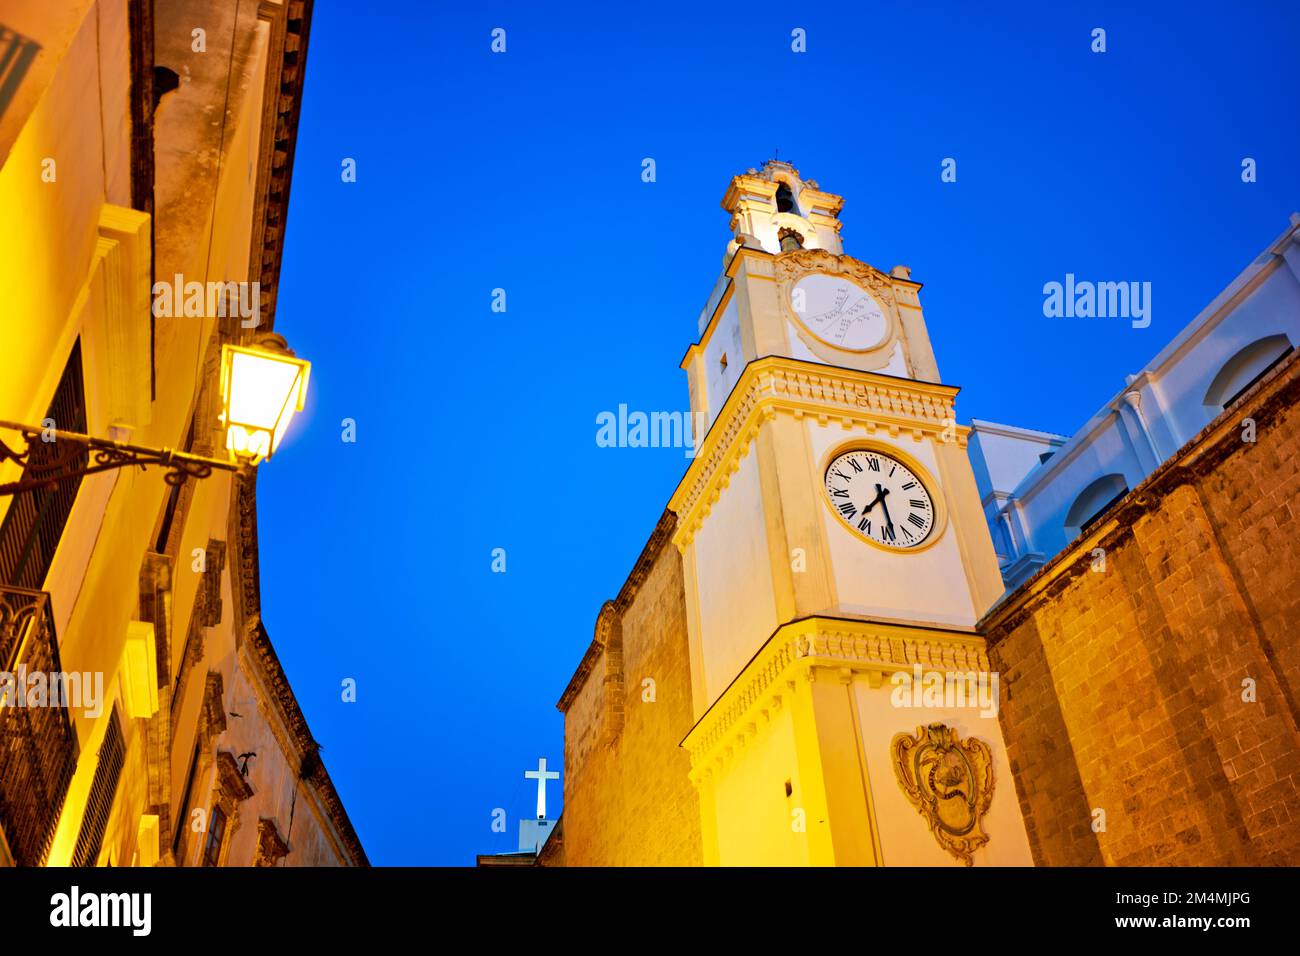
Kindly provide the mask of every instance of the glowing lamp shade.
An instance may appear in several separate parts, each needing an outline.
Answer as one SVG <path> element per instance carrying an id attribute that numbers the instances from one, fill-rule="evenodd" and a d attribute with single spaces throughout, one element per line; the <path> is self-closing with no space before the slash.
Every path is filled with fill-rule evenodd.
<path id="1" fill-rule="evenodd" d="M 238 458 L 256 464 L 275 453 L 294 414 L 304 407 L 310 363 L 296 358 L 292 353 L 229 345 L 222 347 L 222 415 L 227 431 L 227 449 Z"/>

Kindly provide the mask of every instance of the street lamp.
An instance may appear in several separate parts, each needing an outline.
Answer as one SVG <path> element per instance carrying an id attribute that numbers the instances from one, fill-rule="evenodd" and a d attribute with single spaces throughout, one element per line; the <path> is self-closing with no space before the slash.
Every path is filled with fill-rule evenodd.
<path id="1" fill-rule="evenodd" d="M 21 433 L 26 445 L 21 451 L 0 440 L 0 463 L 11 460 L 25 468 L 21 480 L 0 485 L 0 495 L 10 495 L 42 488 L 53 489 L 63 480 L 130 466 L 160 466 L 166 469 L 164 479 L 169 485 L 180 486 L 190 478 L 208 478 L 215 469 L 244 474 L 276 451 L 294 414 L 304 407 L 310 363 L 295 357 L 279 334 L 265 333 L 251 346 L 222 345 L 220 419 L 226 430 L 227 458 L 207 457 L 165 448 L 159 449 L 55 429 L 0 420 L 0 429 Z"/>
<path id="2" fill-rule="evenodd" d="M 256 465 L 276 451 L 293 416 L 304 407 L 310 363 L 296 358 L 277 334 L 263 337 L 261 346 L 252 348 L 226 344 L 222 348 L 221 377 L 222 407 L 221 419 L 227 430 L 226 447 L 235 458 Z"/>

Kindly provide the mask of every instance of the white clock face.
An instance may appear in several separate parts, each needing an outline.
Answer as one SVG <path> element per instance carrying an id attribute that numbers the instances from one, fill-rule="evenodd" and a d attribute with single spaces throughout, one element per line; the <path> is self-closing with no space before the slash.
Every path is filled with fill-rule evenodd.
<path id="1" fill-rule="evenodd" d="M 871 450 L 859 449 L 840 454 L 828 466 L 825 477 L 826 494 L 833 508 L 842 521 L 863 535 L 884 546 L 899 549 L 917 547 L 925 541 L 933 529 L 935 521 L 934 503 L 930 493 L 921 480 L 906 466 L 888 455 Z"/>
<path id="2" fill-rule="evenodd" d="M 817 273 L 802 277 L 791 290 L 791 307 L 802 323 L 810 332 L 825 343 L 845 350 L 864 351 L 882 345 L 888 331 L 888 323 L 880 304 L 867 292 L 848 279 Z"/>

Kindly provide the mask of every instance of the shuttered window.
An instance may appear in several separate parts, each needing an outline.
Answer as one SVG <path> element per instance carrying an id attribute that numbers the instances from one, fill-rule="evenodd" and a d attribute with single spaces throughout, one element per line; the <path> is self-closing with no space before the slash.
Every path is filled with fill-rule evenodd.
<path id="1" fill-rule="evenodd" d="M 93 866 L 98 858 L 124 761 L 124 741 L 116 705 L 110 714 L 109 724 L 98 752 L 98 760 L 87 806 L 76 845 L 72 865 L 78 867 Z"/>
<path id="2" fill-rule="evenodd" d="M 14 495 L 0 530 L 0 584 L 41 590 L 77 495 L 82 480 L 79 476 L 61 481 L 53 489 L 42 488 Z M 74 346 L 46 415 L 56 429 L 81 433 L 87 432 L 81 347 L 79 339 Z M 43 443 L 37 439 L 23 477 L 32 477 L 33 465 L 51 461 L 64 450 L 58 442 Z M 88 461 L 88 452 L 84 451 L 66 466 L 73 470 L 85 467 Z"/>

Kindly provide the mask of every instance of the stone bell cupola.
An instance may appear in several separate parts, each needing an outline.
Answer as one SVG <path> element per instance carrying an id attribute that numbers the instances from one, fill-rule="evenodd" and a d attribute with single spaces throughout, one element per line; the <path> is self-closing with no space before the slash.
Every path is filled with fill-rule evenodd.
<path id="1" fill-rule="evenodd" d="M 731 228 L 735 236 L 728 249 L 728 259 L 737 247 L 744 245 L 775 254 L 801 249 L 823 250 L 839 256 L 842 251 L 838 214 L 843 205 L 842 197 L 821 191 L 816 181 L 803 179 L 796 168 L 786 161 L 773 159 L 765 163 L 761 170 L 750 169 L 745 174 L 734 177 L 722 201 L 722 206 L 731 216 Z"/>

